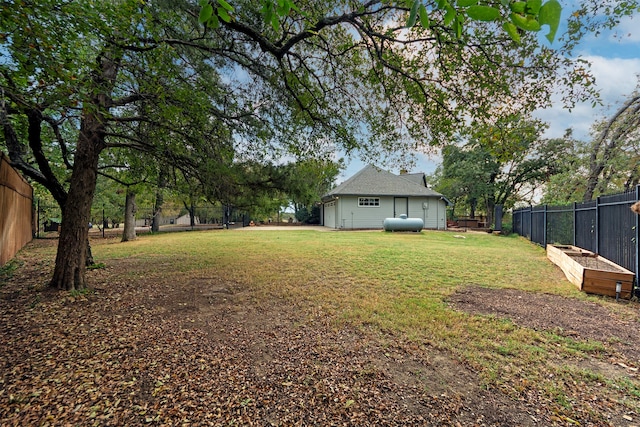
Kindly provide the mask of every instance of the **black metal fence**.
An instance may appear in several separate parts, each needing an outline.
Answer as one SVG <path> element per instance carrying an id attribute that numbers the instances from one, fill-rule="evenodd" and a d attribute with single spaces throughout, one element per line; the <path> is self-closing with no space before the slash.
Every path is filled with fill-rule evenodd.
<path id="1" fill-rule="evenodd" d="M 61 217 L 62 217 L 60 208 L 56 205 L 48 205 L 39 201 L 36 203 L 36 237 L 42 237 L 42 233 L 53 231 L 57 231 L 61 221 Z"/>
<path id="2" fill-rule="evenodd" d="M 551 206 L 545 205 L 518 209 L 513 211 L 513 231 L 544 247 L 548 244 L 569 244 L 592 251 L 635 273 L 634 288 L 638 291 L 638 276 L 640 272 L 640 249 L 639 240 L 640 216 L 631 211 L 630 206 L 640 200 L 640 185 L 633 191 L 599 197 L 593 201 L 563 206 Z"/>
<path id="3" fill-rule="evenodd" d="M 195 207 L 195 225 L 217 225 L 230 224 L 248 226 L 251 219 L 246 212 L 227 206 L 206 206 L 204 207 Z M 57 232 L 62 220 L 62 215 L 59 206 L 46 204 L 38 202 L 36 208 L 36 236 L 41 238 L 44 232 Z M 97 228 L 119 228 L 124 221 L 125 205 L 116 206 L 110 205 L 106 207 L 93 206 L 90 219 L 91 224 Z M 158 218 L 160 225 L 179 225 L 190 226 L 189 212 L 182 206 L 166 204 Z M 139 207 L 136 212 L 136 226 L 150 226 L 153 218 L 153 207 Z"/>

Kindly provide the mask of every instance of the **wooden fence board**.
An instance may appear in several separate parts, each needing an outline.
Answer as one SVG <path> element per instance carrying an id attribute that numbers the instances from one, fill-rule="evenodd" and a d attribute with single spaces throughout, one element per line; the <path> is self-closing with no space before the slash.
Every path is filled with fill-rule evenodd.
<path id="1" fill-rule="evenodd" d="M 9 260 L 27 243 L 32 239 L 34 230 L 33 217 L 33 190 L 29 183 L 16 171 L 10 165 L 8 159 L 4 154 L 0 152 L 0 265 L 4 265 Z"/>

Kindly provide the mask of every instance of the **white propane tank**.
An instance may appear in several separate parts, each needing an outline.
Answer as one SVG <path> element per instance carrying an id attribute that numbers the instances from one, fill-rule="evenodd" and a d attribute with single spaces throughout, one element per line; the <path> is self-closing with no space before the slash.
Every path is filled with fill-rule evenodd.
<path id="1" fill-rule="evenodd" d="M 383 227 L 385 231 L 413 231 L 420 232 L 424 226 L 424 221 L 420 218 L 408 218 L 406 214 L 402 214 L 399 218 L 386 218 L 383 223 Z"/>

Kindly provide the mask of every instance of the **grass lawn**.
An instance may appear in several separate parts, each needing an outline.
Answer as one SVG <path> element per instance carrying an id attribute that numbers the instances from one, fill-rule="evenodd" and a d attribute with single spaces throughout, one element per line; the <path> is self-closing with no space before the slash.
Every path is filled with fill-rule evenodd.
<path id="1" fill-rule="evenodd" d="M 477 390 L 490 390 L 512 403 L 532 401 L 538 409 L 513 409 L 527 414 L 531 425 L 614 425 L 640 423 L 640 385 L 636 373 L 637 362 L 616 351 L 616 339 L 604 342 L 565 333 L 557 329 L 536 330 L 497 315 L 474 315 L 453 308 L 448 299 L 470 285 L 557 295 L 560 302 L 567 297 L 601 306 L 632 329 L 638 325 L 638 306 L 633 303 L 616 304 L 611 299 L 589 296 L 577 291 L 564 277 L 561 271 L 547 260 L 544 250 L 516 236 L 508 237 L 477 233 L 424 232 L 420 233 L 281 231 L 250 230 L 169 233 L 144 236 L 133 242 L 121 243 L 113 239 L 93 241 L 94 258 L 106 264 L 107 269 L 88 272 L 97 293 L 86 296 L 88 301 L 105 305 L 113 286 L 127 288 L 134 285 L 155 302 L 142 304 L 151 316 L 160 313 L 190 319 L 203 330 L 211 325 L 202 314 L 202 306 L 183 298 L 187 294 L 207 295 L 216 316 L 222 313 L 211 295 L 224 289 L 238 314 L 250 310 L 273 318 L 275 310 L 294 311 L 293 320 L 286 328 L 315 327 L 321 324 L 334 332 L 345 328 L 376 342 L 384 356 L 387 348 L 413 355 L 416 360 L 428 360 L 438 353 L 470 373 Z M 39 260 L 41 269 L 50 270 L 55 248 L 44 244 L 27 249 L 20 255 Z M 415 366 L 404 371 L 426 394 L 430 391 L 429 377 Z M 163 306 L 153 298 L 154 291 L 174 301 Z M 177 312 L 178 304 L 193 304 L 192 311 Z M 464 385 L 452 385 L 451 390 L 463 396 Z M 359 402 L 355 397 L 344 402 L 343 410 Z M 372 371 L 388 369 L 372 362 Z M 53 305 L 57 297 L 39 303 Z M 233 300 L 233 294 L 242 295 L 242 300 Z"/>

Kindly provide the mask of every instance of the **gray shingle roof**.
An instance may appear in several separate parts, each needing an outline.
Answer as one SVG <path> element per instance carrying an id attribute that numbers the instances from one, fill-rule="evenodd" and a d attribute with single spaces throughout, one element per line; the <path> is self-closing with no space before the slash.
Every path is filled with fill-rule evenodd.
<path id="1" fill-rule="evenodd" d="M 396 175 L 372 165 L 367 166 L 323 196 L 321 200 L 326 201 L 334 198 L 337 196 L 387 196 L 410 197 L 442 197 L 442 194 L 434 191 L 405 177 L 405 175 Z"/>
<path id="2" fill-rule="evenodd" d="M 419 173 L 407 173 L 399 175 L 403 178 L 410 180 L 415 183 L 422 186 L 425 186 L 425 174 L 421 172 Z"/>

